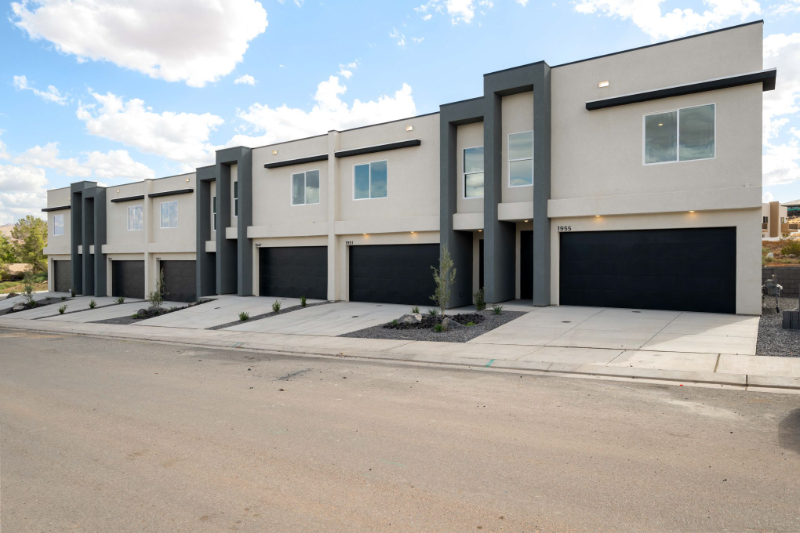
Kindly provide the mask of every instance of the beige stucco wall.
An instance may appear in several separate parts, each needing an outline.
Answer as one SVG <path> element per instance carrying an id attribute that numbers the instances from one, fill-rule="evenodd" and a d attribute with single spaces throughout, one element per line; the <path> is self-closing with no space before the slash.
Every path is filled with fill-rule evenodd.
<path id="1" fill-rule="evenodd" d="M 602 206 L 613 204 L 615 212 L 640 212 L 645 202 L 659 210 L 722 209 L 734 205 L 745 208 L 757 207 L 761 202 L 761 136 L 762 90 L 759 84 L 590 111 L 585 108 L 585 101 L 760 70 L 762 65 L 762 24 L 740 28 L 552 69 L 552 190 L 550 207 L 558 207 L 556 215 L 589 214 L 586 198 L 596 198 L 597 214 L 604 214 Z M 715 159 L 648 165 L 643 165 L 643 118 L 646 114 L 711 103 L 716 104 L 716 155 Z M 597 84 L 605 79 L 611 86 L 601 89 Z M 669 198 L 668 202 L 662 201 L 659 194 Z"/>
<path id="2" fill-rule="evenodd" d="M 151 202 L 150 211 L 150 222 L 152 231 L 151 244 L 148 248 L 150 252 L 194 252 L 196 245 L 196 206 L 195 193 L 171 196 L 151 198 L 146 199 Z M 196 189 L 195 174 L 189 174 L 150 181 L 151 192 L 163 192 L 188 188 Z M 169 201 L 178 201 L 178 228 L 161 228 L 161 204 Z"/>
<path id="3" fill-rule="evenodd" d="M 337 175 L 339 179 L 339 220 L 391 219 L 415 217 L 439 217 L 439 114 L 434 114 L 370 127 L 340 132 L 339 137 L 339 151 L 412 139 L 421 139 L 421 146 L 336 159 Z M 354 167 L 361 164 L 387 160 L 387 198 L 353 200 Z M 413 126 L 413 131 L 406 131 L 406 126 Z"/>
<path id="4" fill-rule="evenodd" d="M 551 225 L 551 303 L 558 306 L 559 298 L 559 272 L 560 242 L 558 225 L 570 226 L 572 231 L 595 231 L 614 230 L 696 228 L 709 227 L 735 227 L 737 236 L 736 281 L 736 314 L 757 315 L 761 313 L 761 246 L 759 235 L 761 212 L 760 208 L 725 210 L 690 213 L 663 213 L 659 214 L 562 218 Z"/>
<path id="5" fill-rule="evenodd" d="M 482 147 L 484 144 L 484 133 L 483 122 L 480 122 L 456 127 L 456 164 L 457 194 L 456 213 L 483 213 L 484 198 L 472 198 L 468 199 L 464 198 L 464 168 L 463 164 L 464 152 L 465 148 Z"/>
<path id="6" fill-rule="evenodd" d="M 502 98 L 502 152 L 501 156 L 502 182 L 502 203 L 527 202 L 533 202 L 533 186 L 525 186 L 511 187 L 509 183 L 509 168 L 508 155 L 509 135 L 513 133 L 519 133 L 533 130 L 533 92 L 527 92 Z"/>
<path id="7" fill-rule="evenodd" d="M 53 255 L 70 254 L 71 232 L 71 209 L 65 209 L 45 213 L 48 226 L 48 243 L 44 250 L 45 255 Z M 71 204 L 70 192 L 70 188 L 66 187 L 47 191 L 47 208 L 66 206 Z M 53 235 L 54 221 L 54 215 L 63 215 L 64 221 L 64 234 L 59 236 Z"/>
<path id="8" fill-rule="evenodd" d="M 111 202 L 116 198 L 122 198 L 141 195 L 145 194 L 146 182 L 139 182 L 108 188 L 106 193 L 107 227 L 105 251 L 112 251 L 116 253 L 143 253 L 146 247 L 147 221 L 144 210 L 145 199 L 121 202 Z M 128 207 L 143 206 L 143 229 L 139 231 L 128 231 L 127 225 Z"/>

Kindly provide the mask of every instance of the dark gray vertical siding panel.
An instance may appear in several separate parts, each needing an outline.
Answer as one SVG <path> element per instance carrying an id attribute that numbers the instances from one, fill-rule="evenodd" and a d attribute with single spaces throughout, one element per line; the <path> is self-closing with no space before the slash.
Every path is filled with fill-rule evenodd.
<path id="1" fill-rule="evenodd" d="M 218 151 L 216 156 L 217 188 L 217 207 L 218 217 L 216 262 L 217 268 L 217 293 L 222 294 L 234 293 L 243 296 L 252 295 L 252 252 L 252 239 L 247 238 L 247 229 L 252 223 L 252 150 L 244 147 L 236 147 Z M 229 226 L 232 219 L 231 200 L 231 164 L 237 164 L 239 187 L 239 216 L 237 222 L 237 237 L 235 241 L 226 239 L 225 228 Z"/>
<path id="2" fill-rule="evenodd" d="M 534 157 L 533 240 L 533 303 L 537 306 L 549 306 L 551 302 L 551 242 L 550 219 L 547 213 L 547 207 L 551 192 L 551 86 L 550 67 L 543 63 L 540 81 L 534 85 Z"/>
<path id="3" fill-rule="evenodd" d="M 84 295 L 94 295 L 94 261 L 91 253 L 91 247 L 94 243 L 94 198 L 89 196 L 88 190 L 84 190 L 82 196 L 82 255 L 81 259 L 83 275 L 82 284 Z"/>
<path id="4" fill-rule="evenodd" d="M 107 296 L 107 266 L 106 255 L 102 253 L 102 248 L 106 241 L 107 229 L 106 188 L 96 188 L 94 200 L 94 241 L 95 245 L 94 266 L 95 288 L 93 293 L 97 296 Z"/>
<path id="5" fill-rule="evenodd" d="M 210 240 L 211 224 L 211 196 L 210 192 L 211 184 L 216 178 L 216 166 L 197 168 L 196 175 L 196 264 L 196 295 L 201 296 L 208 296 L 216 294 L 216 261 L 215 254 L 206 252 L 206 242 Z"/>

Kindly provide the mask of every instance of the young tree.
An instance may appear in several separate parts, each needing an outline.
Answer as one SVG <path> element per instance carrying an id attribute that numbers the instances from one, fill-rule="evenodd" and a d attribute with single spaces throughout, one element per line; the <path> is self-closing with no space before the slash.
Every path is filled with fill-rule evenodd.
<path id="1" fill-rule="evenodd" d="M 22 262 L 31 264 L 34 273 L 43 272 L 47 270 L 47 260 L 43 252 L 44 248 L 47 244 L 48 231 L 47 226 L 47 222 L 31 215 L 27 215 L 26 217 L 19 220 L 15 225 L 11 232 L 12 238 L 16 240 L 13 244 L 14 252 L 18 260 Z"/>
<path id="2" fill-rule="evenodd" d="M 452 266 L 454 265 L 446 245 L 442 247 L 438 269 L 432 266 L 434 279 L 436 284 L 436 289 L 434 295 L 430 298 L 440 307 L 442 319 L 444 319 L 446 308 L 449 302 L 456 276 L 456 269 Z"/>
<path id="3" fill-rule="evenodd" d="M 0 235 L 0 265 L 6 264 L 13 263 L 17 262 L 14 253 L 13 247 L 11 243 L 5 235 Z"/>

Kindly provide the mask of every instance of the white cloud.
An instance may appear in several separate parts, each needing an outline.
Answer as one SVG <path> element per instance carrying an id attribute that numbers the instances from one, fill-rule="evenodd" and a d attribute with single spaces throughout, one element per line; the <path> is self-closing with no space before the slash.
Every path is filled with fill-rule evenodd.
<path id="1" fill-rule="evenodd" d="M 341 130 L 408 117 L 416 114 L 416 108 L 413 100 L 411 87 L 406 84 L 392 96 L 383 95 L 376 100 L 365 102 L 356 99 L 350 106 L 341 99 L 347 88 L 339 83 L 339 78 L 331 75 L 329 79 L 320 83 L 314 96 L 315 104 L 310 111 L 296 108 L 290 108 L 285 105 L 275 108 L 257 103 L 252 105 L 245 111 L 239 112 L 239 117 L 247 123 L 255 135 L 238 134 L 228 142 L 226 146 L 257 146 L 324 133 L 332 129 Z"/>
<path id="2" fill-rule="evenodd" d="M 413 9 L 420 14 L 425 21 L 430 20 L 433 13 L 437 13 L 442 14 L 446 12 L 450 17 L 453 25 L 462 22 L 469 24 L 473 20 L 475 13 L 475 0 L 427 0 L 429 1 Z M 484 7 L 490 8 L 494 5 L 491 0 L 478 0 L 477 5 Z"/>
<path id="3" fill-rule="evenodd" d="M 390 37 L 391 38 L 396 40 L 396 41 L 399 46 L 406 46 L 405 35 L 397 30 L 398 29 L 393 28 L 389 35 Z"/>
<path id="4" fill-rule="evenodd" d="M 783 3 L 773 6 L 771 15 L 780 16 L 788 15 L 796 13 L 800 13 L 800 0 L 789 0 Z"/>
<path id="5" fill-rule="evenodd" d="M 353 76 L 353 72 L 358 66 L 358 60 L 345 64 L 339 64 L 340 69 L 338 73 L 340 75 L 347 79 Z"/>
<path id="6" fill-rule="evenodd" d="M 669 12 L 663 14 L 660 6 L 665 0 L 577 0 L 574 10 L 583 14 L 598 14 L 630 20 L 653 39 L 676 38 L 694 32 L 701 32 L 723 23 L 732 18 L 743 20 L 748 16 L 760 13 L 760 4 L 755 0 L 703 0 L 708 9 L 700 13 L 690 8 L 684 9 L 676 8 Z"/>
<path id="7" fill-rule="evenodd" d="M 765 192 L 762 196 L 762 201 L 763 203 L 767 203 L 771 202 L 775 199 L 774 198 L 773 194 L 769 192 Z"/>
<path id="8" fill-rule="evenodd" d="M 8 154 L 6 146 L 4 142 L 0 139 L 0 160 L 9 159 L 10 159 L 10 155 Z M 0 130 L 0 135 L 4 134 L 4 130 Z"/>
<path id="9" fill-rule="evenodd" d="M 134 0 L 107 2 L 92 0 L 23 0 L 12 3 L 12 22 L 26 31 L 31 39 L 52 42 L 61 53 L 75 55 L 80 62 L 87 60 L 105 61 L 168 81 L 184 81 L 190 86 L 201 87 L 230 73 L 242 59 L 251 41 L 267 29 L 267 14 L 260 2 L 253 0 L 208 0 L 200 2 L 189 0 L 162 1 L 158 0 Z"/>
<path id="10" fill-rule="evenodd" d="M 64 176 L 87 178 L 93 177 L 109 179 L 114 178 L 122 178 L 136 180 L 151 179 L 155 176 L 153 171 L 144 164 L 134 161 L 126 150 L 112 150 L 105 153 L 98 151 L 86 152 L 84 161 L 80 161 L 76 158 L 60 159 L 58 143 L 54 142 L 42 146 L 34 146 L 15 158 L 14 163 L 18 165 L 41 167 L 55 170 Z"/>
<path id="11" fill-rule="evenodd" d="M 250 75 L 246 74 L 234 80 L 235 85 L 236 84 L 240 84 L 255 85 L 256 81 L 254 77 Z"/>
<path id="12" fill-rule="evenodd" d="M 766 186 L 791 183 L 800 180 L 800 148 L 796 139 L 788 143 L 777 145 L 767 145 L 762 161 L 763 183 Z"/>
<path id="13" fill-rule="evenodd" d="M 412 40 L 415 44 L 419 44 L 423 42 L 424 41 L 424 37 L 416 38 L 418 37 L 412 37 Z"/>
<path id="14" fill-rule="evenodd" d="M 526 7 L 528 3 L 529 0 L 516 0 L 517 3 L 524 7 Z"/>
<path id="15" fill-rule="evenodd" d="M 214 147 L 208 142 L 211 132 L 225 122 L 221 117 L 207 113 L 201 114 L 165 112 L 156 114 L 139 99 L 126 100 L 111 93 L 104 94 L 90 93 L 96 103 L 88 104 L 79 103 L 77 117 L 84 122 L 90 134 L 110 139 L 136 148 L 145 153 L 159 155 L 182 164 L 183 169 L 190 170 L 214 161 Z"/>
<path id="16" fill-rule="evenodd" d="M 46 205 L 46 194 L 47 182 L 44 169 L 28 166 L 6 165 L 0 165 L 0 224 L 15 222 L 19 219 L 29 214 L 41 217 L 41 208 Z"/>
<path id="17" fill-rule="evenodd" d="M 777 67 L 779 74 L 775 90 L 763 94 L 763 140 L 764 144 L 763 169 L 763 185 L 770 185 L 791 183 L 800 180 L 800 133 L 795 127 L 788 132 L 797 138 L 781 143 L 776 141 L 783 129 L 800 110 L 800 32 L 790 35 L 780 34 L 772 35 L 764 39 L 764 63 L 766 67 Z"/>
<path id="18" fill-rule="evenodd" d="M 68 95 L 62 95 L 56 87 L 52 85 L 48 86 L 47 92 L 32 87 L 29 85 L 26 75 L 20 76 L 13 76 L 14 87 L 19 90 L 31 90 L 33 93 L 46 101 L 53 102 L 64 106 L 67 102 Z"/>

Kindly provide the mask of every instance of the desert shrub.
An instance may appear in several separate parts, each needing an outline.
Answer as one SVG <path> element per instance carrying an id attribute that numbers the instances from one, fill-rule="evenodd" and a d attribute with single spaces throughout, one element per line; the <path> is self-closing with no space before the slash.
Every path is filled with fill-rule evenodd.
<path id="1" fill-rule="evenodd" d="M 437 308 L 432 308 L 428 310 L 429 317 L 430 316 L 434 317 L 438 316 L 439 312 L 439 309 Z"/>
<path id="2" fill-rule="evenodd" d="M 93 299 L 92 299 L 89 304 L 90 309 L 94 309 L 96 306 L 97 305 L 95 300 Z"/>
<path id="3" fill-rule="evenodd" d="M 443 331 L 443 327 L 441 323 L 434 325 L 433 330 L 435 332 L 439 333 Z"/>
<path id="4" fill-rule="evenodd" d="M 412 314 L 416 314 L 420 313 L 419 307 L 417 306 L 413 306 L 411 312 Z"/>
<path id="5" fill-rule="evenodd" d="M 245 321 L 249 320 L 250 316 L 248 312 L 240 312 L 238 316 L 239 316 L 239 320 L 244 322 Z"/>
<path id="6" fill-rule="evenodd" d="M 280 311 L 281 307 L 281 302 L 277 300 L 272 304 L 272 309 L 277 315 Z"/>
<path id="7" fill-rule="evenodd" d="M 116 301 L 118 305 L 124 303 L 125 299 L 123 296 L 119 296 Z"/>
<path id="8" fill-rule="evenodd" d="M 307 300 L 305 295 L 302 295 L 300 299 L 300 304 L 303 308 L 307 306 Z"/>
<path id="9" fill-rule="evenodd" d="M 67 308 L 67 305 L 63 305 L 58 308 L 59 314 L 64 314 Z"/>
<path id="10" fill-rule="evenodd" d="M 475 305 L 477 311 L 482 311 L 486 308 L 485 295 L 484 288 L 480 288 L 473 296 Z"/>
<path id="11" fill-rule="evenodd" d="M 785 256 L 792 254 L 800 257 L 800 241 L 790 241 L 781 249 L 781 253 Z"/>
<path id="12" fill-rule="evenodd" d="M 494 306 L 493 306 L 492 310 L 495 315 L 499 315 L 502 314 L 504 307 L 505 306 L 500 305 L 496 305 Z"/>

